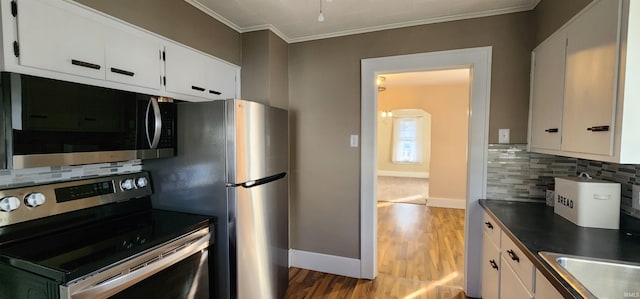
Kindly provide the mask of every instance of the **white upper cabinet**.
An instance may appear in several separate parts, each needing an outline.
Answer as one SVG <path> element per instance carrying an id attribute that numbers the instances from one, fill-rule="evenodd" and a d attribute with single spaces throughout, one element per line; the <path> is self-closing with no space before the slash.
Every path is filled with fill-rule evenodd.
<path id="1" fill-rule="evenodd" d="M 564 134 L 562 144 L 563 151 L 604 155 L 611 155 L 613 148 L 614 117 L 616 100 L 617 66 L 619 49 L 618 44 L 619 2 L 611 0 L 601 0 L 584 13 L 567 27 L 567 49 L 564 112 L 563 125 Z"/>
<path id="2" fill-rule="evenodd" d="M 227 99 L 236 97 L 236 84 L 238 69 L 236 67 L 224 62 L 217 60 L 210 60 L 206 72 L 206 76 L 208 83 L 208 92 L 210 98 L 219 99 Z"/>
<path id="3" fill-rule="evenodd" d="M 627 0 L 595 0 L 549 39 L 534 51 L 530 121 L 530 151 L 618 163 L 640 163 L 640 140 L 637 136 L 637 130 L 640 126 L 640 84 L 633 84 L 640 79 L 640 2 Z M 558 126 L 558 137 L 543 136 L 542 131 L 555 128 L 559 118 L 562 124 Z M 563 54 L 560 48 L 559 36 L 567 36 Z M 563 93 L 562 106 L 549 98 L 556 98 Z M 561 110 L 561 119 L 556 115 Z M 545 63 L 538 63 L 541 58 Z M 558 63 L 562 68 L 552 63 Z"/>
<path id="4" fill-rule="evenodd" d="M 531 150 L 539 149 L 560 150 L 561 146 L 563 105 L 564 97 L 565 62 L 566 38 L 565 30 L 556 33 L 550 38 L 533 50 L 532 69 L 532 79 L 530 113 L 530 140 L 529 144 Z"/>
<path id="5" fill-rule="evenodd" d="M 105 58 L 103 34 L 104 30 L 100 23 L 94 21 L 86 16 L 86 12 L 78 8 L 59 1 L 41 0 L 17 0 L 19 10 L 17 16 L 17 34 L 19 38 L 19 61 L 21 65 L 94 78 L 105 78 Z"/>
<path id="6" fill-rule="evenodd" d="M 2 0 L 0 4 L 2 40 L 1 70 L 55 79 L 175 98 L 180 100 L 193 101 L 233 98 L 239 96 L 239 67 L 139 28 L 70 0 Z"/>
<path id="7" fill-rule="evenodd" d="M 166 71 L 166 87 L 167 91 L 182 94 L 206 98 L 206 65 L 205 67 L 206 58 L 187 48 L 177 45 L 168 44 L 165 49 L 166 53 L 165 63 Z"/>
<path id="8" fill-rule="evenodd" d="M 106 55 L 106 79 L 111 81 L 135 85 L 157 89 L 161 89 L 162 71 L 163 64 L 162 57 L 162 52 L 163 46 L 159 41 L 152 39 L 141 34 L 134 34 L 115 28 L 110 28 L 106 33 L 107 40 L 105 49 Z"/>
<path id="9" fill-rule="evenodd" d="M 227 63 L 210 58 L 193 50 L 178 45 L 168 44 L 166 47 L 166 87 L 167 91 L 191 96 L 202 97 L 202 100 L 221 99 L 232 98 L 236 97 L 236 78 L 238 68 Z"/>

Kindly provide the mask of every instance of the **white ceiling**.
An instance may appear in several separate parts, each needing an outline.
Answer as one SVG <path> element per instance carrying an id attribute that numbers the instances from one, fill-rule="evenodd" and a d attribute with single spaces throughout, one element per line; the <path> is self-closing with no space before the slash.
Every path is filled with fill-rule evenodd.
<path id="1" fill-rule="evenodd" d="M 531 10 L 537 5 L 540 0 L 329 0 L 184 0 L 220 21 L 240 32 L 270 29 L 288 42 L 296 42 L 387 29 L 440 22 Z M 325 19 L 323 23 L 317 21 L 321 4 Z"/>

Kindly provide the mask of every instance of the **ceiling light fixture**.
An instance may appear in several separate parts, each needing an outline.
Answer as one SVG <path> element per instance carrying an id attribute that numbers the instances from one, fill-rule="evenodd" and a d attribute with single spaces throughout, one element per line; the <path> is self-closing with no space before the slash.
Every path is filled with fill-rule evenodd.
<path id="1" fill-rule="evenodd" d="M 322 10 L 322 0 L 319 0 L 320 4 L 320 8 L 318 18 L 318 22 L 324 22 L 324 16 Z"/>
<path id="2" fill-rule="evenodd" d="M 376 81 L 377 88 L 379 92 L 387 90 L 386 89 L 386 78 L 382 76 L 378 76 L 377 80 Z"/>

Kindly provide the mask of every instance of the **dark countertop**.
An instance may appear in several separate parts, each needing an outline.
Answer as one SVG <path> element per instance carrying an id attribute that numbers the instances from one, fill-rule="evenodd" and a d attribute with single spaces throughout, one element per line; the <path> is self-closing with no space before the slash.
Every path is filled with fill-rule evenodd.
<path id="1" fill-rule="evenodd" d="M 615 230 L 580 227 L 554 213 L 553 208 L 546 206 L 544 202 L 539 203 L 481 199 L 480 204 L 488 213 L 515 242 L 536 267 L 565 297 L 571 295 L 576 298 L 582 298 L 573 288 L 538 255 L 538 251 L 545 251 L 603 259 L 640 263 L 640 235 L 627 229 Z"/>

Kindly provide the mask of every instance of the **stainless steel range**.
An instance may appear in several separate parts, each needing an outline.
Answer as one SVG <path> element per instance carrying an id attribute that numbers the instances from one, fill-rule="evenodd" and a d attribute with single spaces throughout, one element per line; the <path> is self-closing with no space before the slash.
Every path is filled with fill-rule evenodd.
<path id="1" fill-rule="evenodd" d="M 148 173 L 141 173 L 104 177 L 28 187 L 0 190 L 0 299 L 19 298 L 209 298 L 209 248 L 212 244 L 210 217 L 192 214 L 152 209 L 149 196 L 152 192 Z"/>

